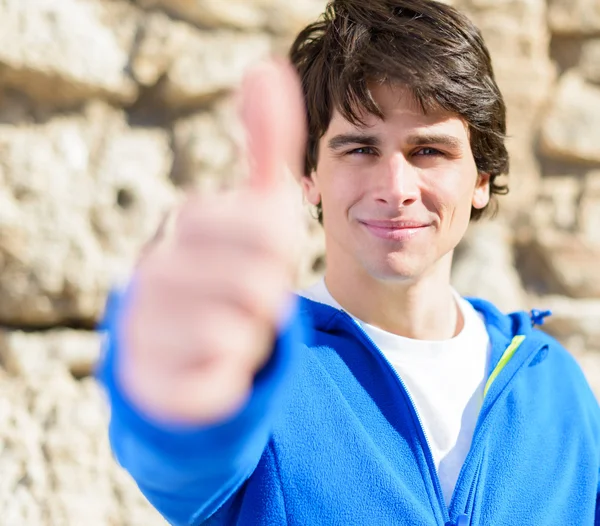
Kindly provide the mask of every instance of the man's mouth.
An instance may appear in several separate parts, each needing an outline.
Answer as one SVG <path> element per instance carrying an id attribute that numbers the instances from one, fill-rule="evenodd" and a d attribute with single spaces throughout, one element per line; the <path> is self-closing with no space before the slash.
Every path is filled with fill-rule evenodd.
<path id="1" fill-rule="evenodd" d="M 410 240 L 430 227 L 431 223 L 409 220 L 361 220 L 360 223 L 373 235 L 378 238 L 393 241 L 405 241 Z"/>

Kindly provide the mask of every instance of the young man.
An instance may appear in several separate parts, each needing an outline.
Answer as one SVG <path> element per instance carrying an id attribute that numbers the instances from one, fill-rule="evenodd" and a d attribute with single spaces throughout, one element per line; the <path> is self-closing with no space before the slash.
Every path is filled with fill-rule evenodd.
<path id="1" fill-rule="evenodd" d="M 531 327 L 540 319 L 521 313 L 505 316 L 485 301 L 460 299 L 449 284 L 452 254 L 470 222 L 484 211 L 492 195 L 504 191 L 495 178 L 507 172 L 504 103 L 495 82 L 488 52 L 477 29 L 453 8 L 428 0 L 333 0 L 324 18 L 301 32 L 290 54 L 303 86 L 283 67 L 268 65 L 249 77 L 244 86 L 244 118 L 249 134 L 252 172 L 248 186 L 220 198 L 191 198 L 179 214 L 172 237 L 146 254 L 126 295 L 115 298 L 108 310 L 109 341 L 100 373 L 112 401 L 111 439 L 118 460 L 132 475 L 147 498 L 172 524 L 309 525 L 411 525 L 600 524 L 597 505 L 600 459 L 600 411 L 576 362 L 557 342 Z M 286 164 L 299 176 L 307 201 L 318 207 L 326 234 L 327 268 L 324 280 L 291 302 L 289 293 L 297 222 L 283 179 Z M 303 137 L 303 101 L 308 119 L 308 141 Z"/>

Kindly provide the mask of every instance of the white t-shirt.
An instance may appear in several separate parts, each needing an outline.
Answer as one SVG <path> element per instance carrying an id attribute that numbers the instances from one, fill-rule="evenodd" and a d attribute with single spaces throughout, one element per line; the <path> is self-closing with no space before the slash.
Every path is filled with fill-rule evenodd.
<path id="1" fill-rule="evenodd" d="M 491 349 L 489 337 L 482 317 L 468 302 L 455 293 L 458 304 L 464 319 L 464 326 L 460 333 L 452 339 L 439 341 L 428 341 L 411 339 L 387 332 L 354 318 L 382 352 L 401 377 L 412 399 L 422 424 L 438 473 L 446 504 L 449 504 L 461 469 L 471 445 L 474 429 L 481 408 Z M 343 310 L 331 295 L 323 279 L 312 287 L 298 293 L 307 298 Z"/>

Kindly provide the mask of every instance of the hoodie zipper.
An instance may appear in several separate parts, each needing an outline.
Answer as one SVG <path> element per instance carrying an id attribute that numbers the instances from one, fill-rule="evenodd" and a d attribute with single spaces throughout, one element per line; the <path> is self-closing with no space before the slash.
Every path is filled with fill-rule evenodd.
<path id="1" fill-rule="evenodd" d="M 368 343 L 367 347 L 371 347 L 381 357 L 391 370 L 399 383 L 402 390 L 408 399 L 412 412 L 419 424 L 420 437 L 425 447 L 423 448 L 436 494 L 445 525 L 450 521 L 449 512 L 444 500 L 441 485 L 431 450 L 430 443 L 413 399 L 399 374 L 372 339 L 364 330 L 349 314 L 344 311 L 340 311 L 351 323 L 353 328 L 357 330 L 359 335 Z"/>
<path id="2" fill-rule="evenodd" d="M 472 437 L 471 445 L 459 474 L 456 484 L 456 488 L 460 487 L 463 483 L 466 475 L 466 467 L 474 460 L 472 460 L 479 447 L 480 437 L 483 431 L 484 426 L 489 419 L 492 412 L 495 406 L 495 402 L 499 397 L 499 393 L 496 397 L 494 402 L 488 402 L 486 405 L 486 400 L 489 400 L 488 395 L 484 398 Z M 528 337 L 532 348 L 528 352 L 526 357 L 515 373 L 523 368 L 545 345 L 535 345 L 535 340 L 531 343 L 532 337 Z M 466 503 L 467 506 L 473 507 L 473 496 L 478 477 L 476 473 L 470 487 Z M 452 510 L 455 506 L 456 490 L 451 499 L 448 510 Z M 510 381 L 502 386 L 500 393 L 508 388 Z M 463 514 L 467 511 L 463 509 Z"/>
<path id="3" fill-rule="evenodd" d="M 431 450 L 430 444 L 422 422 L 411 395 L 399 374 L 372 339 L 356 321 L 346 311 L 339 311 L 350 323 L 352 327 L 370 350 L 375 350 L 377 355 L 388 365 L 410 403 L 410 407 L 419 424 L 420 436 L 425 455 L 443 519 L 445 525 L 450 523 L 450 511 L 455 506 L 456 489 L 463 485 L 466 469 L 474 456 L 478 445 L 481 429 L 492 411 L 493 406 L 486 407 L 487 396 L 485 397 L 477 420 L 469 450 L 461 468 L 449 506 L 444 501 L 441 485 Z M 472 507 L 472 502 L 477 476 L 471 483 L 466 503 Z M 543 346 L 535 346 L 529 351 L 528 357 L 524 360 L 524 364 L 532 357 L 536 355 Z M 457 515 L 460 521 L 469 520 L 469 515 L 464 515 L 466 509 Z M 506 389 L 507 385 L 502 386 L 502 390 Z M 485 415 L 483 409 L 486 409 Z"/>

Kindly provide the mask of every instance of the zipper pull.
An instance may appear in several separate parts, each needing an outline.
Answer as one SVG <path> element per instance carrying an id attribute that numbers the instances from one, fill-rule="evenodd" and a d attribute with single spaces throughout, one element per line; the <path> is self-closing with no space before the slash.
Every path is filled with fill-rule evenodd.
<path id="1" fill-rule="evenodd" d="M 470 520 L 469 522 L 469 518 L 466 514 L 462 514 L 457 517 L 457 519 L 456 526 L 469 526 Z"/>
<path id="2" fill-rule="evenodd" d="M 532 309 L 530 315 L 532 322 L 532 326 L 541 326 L 545 323 L 545 318 L 552 315 L 552 311 L 549 310 L 543 311 L 536 309 Z"/>

